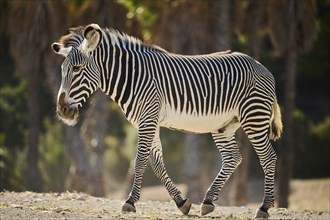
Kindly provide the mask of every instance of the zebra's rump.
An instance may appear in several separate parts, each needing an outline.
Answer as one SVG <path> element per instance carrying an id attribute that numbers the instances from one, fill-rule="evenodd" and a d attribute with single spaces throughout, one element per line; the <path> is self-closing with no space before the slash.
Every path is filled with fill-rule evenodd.
<path id="1" fill-rule="evenodd" d="M 162 104 L 159 118 L 160 126 L 195 133 L 203 133 L 216 132 L 220 130 L 225 126 L 231 123 L 233 118 L 240 119 L 239 110 L 242 104 L 253 96 L 256 101 L 271 102 L 275 95 L 273 78 L 269 71 L 256 61 L 246 55 L 239 53 L 219 53 L 217 54 L 195 56 L 179 56 L 173 55 L 163 56 L 161 62 L 157 66 L 164 67 L 159 69 L 155 69 L 156 86 L 160 94 Z"/>

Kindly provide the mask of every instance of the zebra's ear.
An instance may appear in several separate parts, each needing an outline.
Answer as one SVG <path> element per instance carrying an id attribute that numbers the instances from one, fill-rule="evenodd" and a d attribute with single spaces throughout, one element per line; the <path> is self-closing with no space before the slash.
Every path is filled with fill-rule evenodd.
<path id="1" fill-rule="evenodd" d="M 71 50 L 73 48 L 71 47 L 63 47 L 63 45 L 57 42 L 54 42 L 51 46 L 52 50 L 57 54 L 61 55 L 65 57 L 67 57 L 67 56 Z"/>
<path id="2" fill-rule="evenodd" d="M 102 32 L 100 27 L 96 24 L 91 24 L 87 26 L 86 26 L 83 33 L 84 39 L 81 45 L 81 50 L 85 52 L 90 52 L 96 49 L 97 47 L 100 43 L 102 39 Z"/>

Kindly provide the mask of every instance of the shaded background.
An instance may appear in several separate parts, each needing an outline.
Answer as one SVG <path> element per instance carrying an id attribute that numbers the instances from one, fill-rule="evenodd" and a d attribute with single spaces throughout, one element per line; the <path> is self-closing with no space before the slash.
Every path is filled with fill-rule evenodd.
<path id="1" fill-rule="evenodd" d="M 189 54 L 208 53 L 230 49 L 244 52 L 260 61 L 273 73 L 277 82 L 277 93 L 283 116 L 284 132 L 282 139 L 274 144 L 278 157 L 276 184 L 277 188 L 276 202 L 279 207 L 289 207 L 290 183 L 291 178 L 310 179 L 330 177 L 330 83 L 330 52 L 328 48 L 330 36 L 330 1 L 296 0 L 156 0 L 65 0 L 52 1 L 42 0 L 29 1 L 9 0 L 0 0 L 0 150 L 0 190 L 48 192 L 76 191 L 81 191 L 97 196 L 111 196 L 119 191 L 129 191 L 132 175 L 131 162 L 135 157 L 137 132 L 126 120 L 115 104 L 99 92 L 93 95 L 85 106 L 78 126 L 68 127 L 57 120 L 55 113 L 57 91 L 60 85 L 60 66 L 63 59 L 51 52 L 50 45 L 66 33 L 69 27 L 94 23 L 119 30 L 176 53 Z M 166 167 L 174 182 L 185 184 L 189 198 L 194 202 L 200 202 L 206 190 L 221 166 L 221 159 L 209 135 L 193 135 L 162 129 L 161 133 Z M 251 200 L 247 184 L 264 177 L 256 155 L 240 130 L 237 134 L 243 158 L 243 162 L 223 190 L 219 204 L 244 205 Z M 148 167 L 144 180 L 144 186 L 159 185 L 159 181 Z"/>

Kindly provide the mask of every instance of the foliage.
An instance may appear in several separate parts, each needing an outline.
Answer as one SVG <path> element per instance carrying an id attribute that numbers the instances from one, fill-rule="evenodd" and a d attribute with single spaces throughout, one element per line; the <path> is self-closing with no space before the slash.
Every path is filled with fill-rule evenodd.
<path id="1" fill-rule="evenodd" d="M 27 116 L 25 111 L 26 107 L 25 101 L 26 95 L 26 85 L 23 80 L 19 80 L 18 84 L 14 86 L 8 85 L 2 87 L 0 91 L 0 114 L 1 120 L 0 124 L 1 128 L 0 132 L 1 136 L 0 143 L 1 145 L 10 146 L 13 152 L 16 148 L 23 148 L 24 144 L 25 137 Z"/>
<path id="2" fill-rule="evenodd" d="M 2 146 L 0 146 L 0 190 L 21 191 L 24 189 L 20 172 L 17 168 L 14 157 L 15 155 L 6 148 Z"/>
<path id="3" fill-rule="evenodd" d="M 150 40 L 152 34 L 151 32 L 151 28 L 156 20 L 157 18 L 157 12 L 161 6 L 162 3 L 160 1 L 146 0 L 133 0 L 129 1 L 125 0 L 117 0 L 118 3 L 121 4 L 128 9 L 127 18 L 128 19 L 136 19 L 142 26 L 142 33 L 143 39 L 147 41 Z"/>
<path id="4" fill-rule="evenodd" d="M 311 126 L 311 141 L 308 147 L 310 148 L 305 155 L 306 159 L 305 161 L 303 156 L 300 160 L 309 162 L 303 166 L 308 166 L 304 169 L 306 174 L 302 176 L 305 178 L 313 177 L 312 178 L 326 177 L 330 177 L 330 163 L 329 159 L 330 151 L 329 145 L 330 147 L 330 116 L 326 116 L 324 120 Z"/>
<path id="5" fill-rule="evenodd" d="M 330 177 L 330 169 L 329 171 L 330 164 L 329 160 L 330 150 L 329 148 L 330 144 L 330 116 L 328 116 L 318 123 L 312 123 L 306 116 L 302 111 L 295 110 L 295 137 L 296 143 L 294 157 L 294 173 L 293 171 L 294 178 L 313 178 Z"/>
<path id="6" fill-rule="evenodd" d="M 25 102 L 26 98 L 26 90 L 27 90 L 25 81 L 15 72 L 13 60 L 7 54 L 9 50 L 8 43 L 8 39 L 3 33 L 0 37 L 0 82 L 0 145 L 3 146 L 10 147 L 11 151 L 15 150 L 17 148 L 22 148 L 24 140 L 24 135 L 26 128 L 26 116 L 25 112 L 26 106 Z"/>
<path id="7" fill-rule="evenodd" d="M 330 50 L 324 45 L 328 44 L 330 37 L 330 17 L 329 13 L 330 7 L 330 1 L 317 1 L 318 4 L 317 37 L 313 47 L 309 53 L 301 56 L 298 63 L 299 75 L 297 84 L 298 94 L 297 99 L 298 107 L 302 109 L 311 119 L 317 121 L 322 120 L 325 115 L 330 115 L 330 102 L 328 94 L 330 93 L 330 89 L 329 85 L 330 79 L 330 63 L 328 62 L 330 55 Z M 308 86 L 308 89 L 305 87 Z"/>
<path id="8" fill-rule="evenodd" d="M 72 5 L 76 8 L 78 8 L 82 6 L 83 6 L 83 4 L 87 1 L 85 0 L 69 0 L 68 3 Z"/>
<path id="9" fill-rule="evenodd" d="M 314 77 L 322 77 L 325 72 L 330 72 L 330 64 L 328 61 L 328 57 L 330 57 L 330 52 L 328 48 L 324 47 L 328 42 L 330 38 L 330 17 L 329 13 L 330 8 L 330 4 L 324 4 L 324 7 L 319 8 L 319 16 L 317 20 L 317 26 L 316 24 L 318 34 L 314 46 L 308 54 L 301 56 L 300 64 L 302 65 L 302 68 L 306 74 L 311 75 Z M 320 5 L 323 1 L 319 1 Z M 323 65 L 317 65 L 321 63 Z"/>

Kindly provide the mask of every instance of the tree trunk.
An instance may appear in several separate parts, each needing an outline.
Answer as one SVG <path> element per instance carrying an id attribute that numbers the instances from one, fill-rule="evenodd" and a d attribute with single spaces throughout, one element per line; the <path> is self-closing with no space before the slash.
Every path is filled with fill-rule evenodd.
<path id="1" fill-rule="evenodd" d="M 213 13 L 216 17 L 215 18 L 215 29 L 216 41 L 215 40 L 216 47 L 215 45 L 216 50 L 222 51 L 223 50 L 227 50 L 231 49 L 231 36 L 232 38 L 231 32 L 232 34 L 231 25 L 231 21 L 230 4 L 231 6 L 230 0 L 222 0 L 220 1 L 214 1 L 213 4 Z"/>
<path id="2" fill-rule="evenodd" d="M 96 156 L 95 155 L 97 165 L 93 166 L 90 161 L 82 139 L 79 126 L 71 127 L 63 125 L 65 135 L 65 139 L 64 144 L 69 149 L 72 159 L 72 163 L 65 184 L 65 189 L 72 191 L 80 191 L 88 193 L 92 195 L 99 196 L 104 196 L 103 177 L 102 175 L 103 171 L 102 162 L 103 164 L 103 145 L 101 148 L 102 150 L 97 150 Z M 47 78 L 49 87 L 52 92 L 53 96 L 56 97 L 58 90 L 60 86 L 60 81 L 61 75 L 59 65 L 60 67 L 60 58 L 53 54 L 49 54 L 50 57 L 54 56 L 54 59 L 46 60 L 45 66 L 47 67 Z M 104 138 L 96 137 L 103 142 Z M 106 124 L 106 119 L 101 122 Z M 90 118 L 95 119 L 94 116 L 90 116 Z M 104 135 L 104 133 L 100 132 L 100 135 Z M 54 109 L 56 108 L 54 105 Z M 98 147 L 95 149 L 99 149 Z"/>
<path id="3" fill-rule="evenodd" d="M 184 54 L 199 54 L 231 49 L 230 13 L 230 0 L 214 1 L 210 1 L 203 3 L 196 1 L 181 0 L 183 1 L 171 1 L 162 8 L 154 32 L 155 43 L 166 48 L 168 51 Z M 204 178 L 203 171 L 206 166 L 207 160 L 203 160 L 203 155 L 207 141 L 207 136 L 201 135 L 190 134 L 186 136 L 185 151 L 185 162 L 184 171 L 187 179 L 188 193 L 187 197 L 193 202 L 200 202 L 204 194 Z M 221 165 L 221 160 L 217 160 L 215 164 L 216 173 L 218 173 Z M 167 19 L 171 17 L 171 22 Z M 208 171 L 208 174 L 213 173 Z M 222 196 L 222 199 L 227 196 Z"/>
<path id="4" fill-rule="evenodd" d="M 163 7 L 160 13 L 154 29 L 154 37 L 155 43 L 163 47 L 172 52 L 184 54 L 199 54 L 207 51 L 209 42 L 206 38 L 207 26 L 203 10 L 199 2 L 184 0 L 182 1 L 171 1 Z M 205 164 L 202 160 L 202 154 L 206 141 L 206 137 L 203 135 L 187 134 L 185 142 L 184 175 L 186 176 L 188 191 L 186 196 L 193 202 L 200 202 L 203 196 L 202 186 L 204 181 L 203 178 L 202 171 Z M 167 19 L 171 17 L 171 22 Z"/>
<path id="5" fill-rule="evenodd" d="M 40 172 L 38 168 L 39 156 L 38 146 L 39 144 L 40 122 L 39 90 L 39 84 L 42 80 L 42 60 L 45 42 L 42 31 L 45 26 L 45 18 L 47 13 L 44 7 L 44 1 L 39 4 L 32 2 L 8 1 L 9 8 L 10 6 L 7 32 L 10 40 L 10 52 L 15 62 L 15 67 L 18 73 L 22 75 L 26 79 L 28 91 L 27 97 L 28 124 L 27 143 L 26 168 L 24 172 L 25 185 L 27 190 L 38 191 L 42 191 L 42 180 Z"/>
<path id="6" fill-rule="evenodd" d="M 248 190 L 249 172 L 250 156 L 250 152 L 253 148 L 244 131 L 240 128 L 236 134 L 236 139 L 240 149 L 240 152 L 243 158 L 241 163 L 237 169 L 233 174 L 233 187 L 231 193 L 231 197 L 232 205 L 238 206 L 242 206 L 247 204 L 249 200 L 248 196 L 249 194 Z M 245 8 L 243 20 L 240 20 L 240 22 L 244 22 L 244 19 L 248 18 L 251 19 L 248 23 L 249 24 L 243 23 L 239 24 L 240 27 L 245 30 L 248 42 L 248 54 L 255 59 L 259 60 L 260 56 L 261 42 L 262 41 L 260 31 L 262 20 L 263 7 L 264 3 L 260 1 L 256 0 L 251 0 L 247 8 Z M 239 4 L 244 4 L 247 2 L 239 2 Z"/>
<path id="7" fill-rule="evenodd" d="M 296 37 L 296 29 L 297 31 L 296 23 L 295 6 L 296 2 L 291 0 L 288 6 L 288 12 L 290 16 L 289 22 L 288 39 L 290 47 L 286 49 L 285 64 L 285 92 L 284 113 L 283 118 L 285 131 L 282 139 L 279 160 L 278 175 L 278 206 L 281 207 L 288 208 L 289 204 L 290 185 L 290 181 L 292 176 L 293 166 L 294 138 L 293 115 L 295 106 L 296 86 L 297 58 L 297 50 L 295 41 Z"/>
<path id="8" fill-rule="evenodd" d="M 107 132 L 107 121 L 109 113 L 108 104 L 110 103 L 104 95 L 98 92 L 89 99 L 90 105 L 84 117 L 82 117 L 82 124 L 81 131 L 78 126 L 74 127 L 70 127 L 64 126 L 66 135 L 66 145 L 68 145 L 73 159 L 69 174 L 67 178 L 66 185 L 67 189 L 83 191 L 95 196 L 105 196 L 103 169 L 103 158 L 105 146 L 104 140 Z M 117 3 L 112 1 L 104 0 L 85 4 L 75 16 L 69 15 L 65 22 L 54 23 L 55 26 L 60 25 L 58 28 L 54 27 L 51 29 L 56 30 L 64 26 L 68 27 L 78 23 L 82 23 L 86 24 L 95 22 L 102 26 L 114 27 L 123 30 L 125 29 L 126 9 Z M 49 80 L 52 87 L 57 84 L 58 88 L 53 89 L 55 97 L 59 87 L 59 79 L 61 74 L 57 73 L 56 74 L 50 73 Z M 56 11 L 60 14 L 66 15 L 65 9 Z M 60 71 L 59 65 L 54 66 Z M 50 2 L 51 6 L 56 3 Z M 57 15 L 62 18 L 64 16 Z"/>
<path id="9" fill-rule="evenodd" d="M 26 168 L 24 172 L 25 180 L 25 185 L 27 190 L 38 192 L 42 191 L 42 180 L 38 166 L 39 156 L 38 146 L 39 142 L 40 122 L 39 117 L 39 98 L 37 90 L 38 86 L 36 86 L 37 82 L 31 82 L 30 80 L 28 88 L 29 93 L 27 103 L 28 101 L 28 113 L 29 117 L 28 122 L 28 126 L 27 149 Z"/>
<path id="10" fill-rule="evenodd" d="M 89 109 L 88 110 L 82 128 L 81 135 L 84 142 L 85 146 L 89 146 L 90 154 L 90 161 L 92 172 L 91 171 L 92 181 L 92 187 L 89 193 L 95 196 L 105 196 L 104 186 L 103 165 L 103 158 L 105 146 L 104 140 L 106 135 L 107 127 L 107 121 L 109 113 L 109 109 L 107 107 L 109 102 L 106 96 L 99 91 L 91 97 Z"/>
<path id="11" fill-rule="evenodd" d="M 218 51 L 222 51 L 231 49 L 231 40 L 232 34 L 231 25 L 230 0 L 222 0 L 220 1 L 214 1 L 212 6 L 213 10 L 213 14 L 215 17 L 215 49 Z M 219 195 L 220 200 L 216 201 L 217 204 L 224 205 L 230 205 L 230 189 L 232 184 L 232 179 L 229 179 L 221 191 Z M 216 156 L 216 161 L 214 167 L 214 169 L 218 175 L 218 173 L 221 168 L 222 160 L 221 156 Z"/>
<path id="12" fill-rule="evenodd" d="M 284 121 L 285 131 L 283 134 L 279 159 L 279 165 L 278 172 L 279 170 L 278 183 L 278 206 L 286 208 L 289 206 L 290 182 L 292 175 L 293 170 L 294 148 L 294 139 L 293 114 L 295 106 L 295 98 L 296 88 L 295 90 L 296 82 L 296 69 L 297 55 L 294 49 L 288 52 L 285 62 L 286 73 L 285 88 L 285 97 L 283 121 Z"/>
<path id="13" fill-rule="evenodd" d="M 205 135 L 187 134 L 185 142 L 185 156 L 184 173 L 186 177 L 187 181 L 187 197 L 192 201 L 190 202 L 196 203 L 200 202 L 203 198 L 204 194 L 202 187 L 203 183 L 202 173 L 204 165 L 203 160 L 203 154 L 207 140 Z"/>
<path id="14" fill-rule="evenodd" d="M 70 148 L 70 154 L 73 158 L 72 162 L 70 169 L 69 175 L 67 178 L 65 185 L 66 189 L 73 191 L 73 190 L 87 192 L 88 185 L 90 180 L 91 167 L 82 141 L 80 137 L 80 132 L 78 127 L 69 127 L 64 124 L 65 135 L 66 133 L 65 144 Z"/>
<path id="15" fill-rule="evenodd" d="M 236 139 L 243 159 L 241 163 L 233 174 L 232 179 L 232 189 L 230 195 L 230 197 L 231 205 L 240 206 L 246 205 L 248 202 L 248 180 L 250 157 L 249 155 L 251 147 L 250 148 L 250 143 L 243 130 L 241 128 L 237 131 L 236 135 Z"/>

